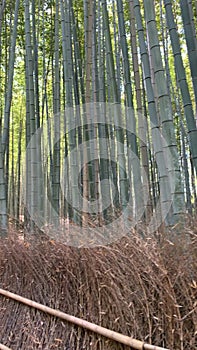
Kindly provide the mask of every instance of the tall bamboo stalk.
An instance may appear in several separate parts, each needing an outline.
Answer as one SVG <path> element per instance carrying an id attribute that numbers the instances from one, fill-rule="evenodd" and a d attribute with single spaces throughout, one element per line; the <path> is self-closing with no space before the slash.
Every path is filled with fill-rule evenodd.
<path id="1" fill-rule="evenodd" d="M 161 211 L 161 217 L 164 222 L 167 216 L 171 203 L 171 196 L 169 182 L 168 172 L 164 155 L 163 151 L 162 140 L 160 132 L 160 125 L 156 107 L 154 92 L 152 83 L 151 78 L 151 71 L 149 58 L 147 49 L 145 41 L 144 31 L 140 9 L 140 5 L 139 0 L 130 0 L 134 2 L 133 3 L 135 13 L 137 28 L 140 50 L 141 57 L 143 70 L 143 74 L 144 84 L 146 89 L 146 93 L 151 124 L 152 137 L 152 141 L 155 157 L 157 164 L 159 172 L 160 197 Z"/>
<path id="2" fill-rule="evenodd" d="M 118 101 L 118 94 L 116 81 L 115 76 L 114 58 L 113 57 L 112 45 L 110 32 L 109 21 L 107 6 L 106 2 L 102 0 L 103 21 L 105 38 L 107 67 L 108 72 L 110 81 L 110 88 L 112 92 L 111 102 L 116 104 Z M 128 180 L 126 176 L 126 171 L 125 173 L 126 165 L 124 151 L 124 134 L 122 129 L 116 126 L 115 131 L 117 143 L 117 155 L 118 167 L 119 177 L 120 197 L 121 205 L 123 209 L 127 207 L 128 197 Z M 123 117 L 119 108 L 115 108 L 114 118 L 116 125 L 121 125 Z"/>
<path id="3" fill-rule="evenodd" d="M 126 104 L 128 108 L 126 112 L 126 126 L 127 130 L 126 134 L 127 138 L 127 147 L 130 151 L 128 157 L 128 169 L 129 177 L 131 177 L 131 171 L 132 169 L 134 191 L 135 201 L 135 214 L 138 218 L 138 212 L 142 211 L 143 205 L 143 195 L 141 191 L 142 186 L 141 179 L 141 171 L 140 164 L 138 160 L 138 149 L 136 131 L 136 121 L 134 112 L 133 101 L 133 94 L 131 82 L 130 67 L 129 57 L 128 52 L 128 47 L 126 37 L 125 25 L 123 4 L 122 0 L 117 0 L 117 8 L 119 28 L 121 49 L 123 58 L 124 81 L 125 85 L 126 99 Z"/>
<path id="4" fill-rule="evenodd" d="M 165 9 L 166 13 L 166 17 L 170 35 L 172 46 L 174 56 L 175 68 L 177 76 L 177 79 L 181 92 L 187 125 L 188 131 L 188 135 L 190 142 L 191 151 L 194 164 L 197 173 L 197 130 L 193 110 L 190 94 L 187 82 L 185 70 L 182 57 L 181 52 L 180 44 L 176 26 L 173 15 L 172 9 L 172 5 L 171 0 L 164 0 Z"/>
<path id="5" fill-rule="evenodd" d="M 28 204 L 28 208 L 30 212 L 31 219 L 33 219 L 33 215 L 38 215 L 39 201 L 38 188 L 39 190 L 38 164 L 38 151 L 39 143 L 38 145 L 34 136 L 36 130 L 35 107 L 35 101 L 34 78 L 34 69 L 32 49 L 32 37 L 31 22 L 29 1 L 26 0 L 24 4 L 25 8 L 25 38 L 26 60 L 26 89 L 27 99 L 26 103 L 30 103 L 27 110 L 28 114 L 26 116 L 27 120 L 29 116 L 29 130 L 27 130 L 27 134 L 30 136 L 32 141 L 28 150 L 28 157 L 26 166 L 27 166 L 28 171 L 26 180 L 27 182 L 26 203 Z M 30 221 L 30 227 L 32 231 L 34 228 L 34 220 L 31 220 Z"/>
<path id="6" fill-rule="evenodd" d="M 54 46 L 55 54 L 54 52 L 55 58 L 55 69 L 53 90 L 54 94 L 53 98 L 54 122 L 54 141 L 53 157 L 52 180 L 52 195 L 53 199 L 52 200 L 54 208 L 57 213 L 55 223 L 53 218 L 54 224 L 58 225 L 58 218 L 60 211 L 60 117 L 61 119 L 60 112 L 60 73 L 59 62 L 60 58 L 59 49 L 60 51 L 59 42 L 59 2 L 60 1 L 56 0 L 55 15 L 55 48 Z"/>
<path id="7" fill-rule="evenodd" d="M 173 213 L 175 216 L 184 213 L 184 201 L 183 188 L 180 170 L 178 154 L 176 143 L 172 113 L 170 100 L 167 89 L 167 83 L 165 78 L 165 74 L 163 66 L 162 59 L 157 32 L 155 17 L 154 4 L 153 0 L 144 0 L 145 16 L 146 22 L 149 35 L 150 45 L 150 49 L 152 56 L 154 73 L 155 79 L 155 83 L 158 96 L 159 106 L 159 114 L 161 119 L 162 127 L 162 132 L 168 147 L 170 150 L 172 156 L 173 164 L 168 164 L 169 179 L 173 180 L 172 179 L 172 175 L 174 171 L 174 177 L 175 185 L 173 190 L 172 188 L 173 204 Z M 164 153 L 165 151 L 165 146 L 164 147 Z"/>
<path id="8" fill-rule="evenodd" d="M 190 5 L 190 1 L 188 0 L 180 0 L 181 13 L 183 21 L 183 23 L 185 34 L 186 41 L 190 66 L 191 73 L 194 91 L 196 106 L 196 110 L 197 108 L 197 74 L 196 70 L 197 54 L 197 40 L 196 35 L 195 28 L 193 25 L 193 19 L 192 8 Z"/>

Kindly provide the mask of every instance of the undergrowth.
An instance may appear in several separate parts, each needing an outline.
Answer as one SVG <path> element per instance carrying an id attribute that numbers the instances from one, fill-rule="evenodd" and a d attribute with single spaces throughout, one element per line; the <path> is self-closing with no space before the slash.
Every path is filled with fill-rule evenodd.
<path id="1" fill-rule="evenodd" d="M 7 239 L 0 239 L 0 284 L 2 288 L 64 312 L 87 320 L 113 330 L 146 342 L 171 349 L 183 350 L 193 350 L 197 348 L 197 235 L 196 222 L 188 222 L 182 227 L 177 226 L 151 237 L 145 233 L 143 238 L 136 232 L 108 246 L 89 248 L 76 248 L 65 245 L 54 240 L 37 236 L 22 240 L 18 233 L 11 231 Z M 128 347 L 121 345 L 51 316 L 8 299 L 0 295 L 0 341 L 14 350 L 33 349 L 97 350 L 128 349 Z"/>

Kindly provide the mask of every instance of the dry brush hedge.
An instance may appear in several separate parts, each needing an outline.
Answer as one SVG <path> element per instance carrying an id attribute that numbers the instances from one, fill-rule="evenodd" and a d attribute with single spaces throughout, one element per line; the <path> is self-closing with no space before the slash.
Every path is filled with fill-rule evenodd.
<path id="1" fill-rule="evenodd" d="M 147 236 L 143 239 L 134 231 L 130 237 L 123 238 L 119 241 L 106 247 L 88 248 L 79 249 L 67 246 L 52 240 L 35 237 L 24 241 L 19 239 L 18 234 L 12 232 L 8 238 L 0 240 L 0 287 L 45 305 L 140 340 L 160 346 L 172 349 L 196 350 L 197 322 L 197 234 L 194 222 L 193 228 L 188 225 L 179 232 L 177 226 L 174 230 L 152 237 Z M 125 350 L 129 348 L 102 337 L 4 297 L 0 295 L 0 342 L 14 350 L 32 349 L 99 350 Z"/>

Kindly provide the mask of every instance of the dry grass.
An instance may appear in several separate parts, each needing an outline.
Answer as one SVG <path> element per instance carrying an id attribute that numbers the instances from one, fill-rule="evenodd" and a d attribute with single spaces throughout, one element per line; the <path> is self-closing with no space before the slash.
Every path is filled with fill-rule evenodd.
<path id="1" fill-rule="evenodd" d="M 197 348 L 197 343 L 194 339 L 197 335 L 197 235 L 196 222 L 188 222 L 181 229 L 177 226 L 170 231 L 160 234 L 155 237 L 146 237 L 142 239 L 136 232 L 132 235 L 106 247 L 89 248 L 73 248 L 51 240 L 37 239 L 32 239 L 27 242 L 20 240 L 17 234 L 12 232 L 9 238 L 0 240 L 0 284 L 2 288 L 73 315 L 133 337 L 156 345 L 179 350 L 193 350 Z M 0 341 L 14 350 L 33 349 L 98 350 L 127 349 L 129 348 L 103 338 L 72 325 L 13 301 L 0 296 Z"/>

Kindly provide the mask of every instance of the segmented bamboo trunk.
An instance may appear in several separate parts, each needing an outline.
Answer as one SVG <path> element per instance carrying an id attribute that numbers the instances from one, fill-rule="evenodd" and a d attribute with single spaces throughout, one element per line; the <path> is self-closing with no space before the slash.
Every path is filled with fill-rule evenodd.
<path id="1" fill-rule="evenodd" d="M 137 28 L 140 50 L 141 57 L 143 70 L 143 75 L 146 91 L 149 112 L 151 124 L 152 137 L 152 141 L 155 157 L 157 164 L 159 172 L 160 197 L 161 213 L 161 218 L 165 221 L 167 215 L 171 204 L 171 196 L 169 182 L 168 172 L 164 155 L 161 135 L 160 130 L 160 125 L 156 107 L 155 98 L 151 78 L 151 71 L 149 58 L 147 49 L 145 41 L 144 31 L 142 23 L 142 19 L 140 9 L 140 4 L 138 0 L 134 0 L 133 3 L 135 13 Z M 156 217 L 152 222 L 154 227 L 154 220 L 158 221 Z"/>
<path id="2" fill-rule="evenodd" d="M 145 212 L 146 220 L 149 221 L 150 216 L 152 212 L 151 197 L 150 178 L 149 161 L 148 157 L 147 140 L 147 121 L 145 117 L 145 114 L 143 110 L 142 101 L 142 89 L 140 80 L 141 80 L 140 67 L 137 50 L 137 41 L 136 34 L 134 9 L 133 5 L 133 1 L 129 1 L 130 30 L 130 34 L 132 53 L 132 60 L 134 75 L 135 86 L 137 107 L 138 134 L 140 147 L 141 163 L 143 170 L 142 174 L 143 182 L 142 184 L 143 188 L 143 193 L 146 193 L 147 199 L 147 203 L 142 204 L 146 207 Z"/>
<path id="3" fill-rule="evenodd" d="M 53 95 L 53 99 L 54 121 L 54 136 L 53 134 L 54 142 L 53 157 L 52 180 L 52 197 L 53 204 L 56 214 L 52 221 L 57 227 L 59 223 L 60 205 L 60 117 L 61 119 L 60 112 L 60 69 L 59 65 L 60 57 L 59 50 L 60 52 L 59 39 L 59 0 L 56 0 L 55 13 L 55 44 L 54 51 L 55 49 L 54 56 L 54 76 Z"/>
<path id="4" fill-rule="evenodd" d="M 197 41 L 195 28 L 193 24 L 193 12 L 191 4 L 192 3 L 188 0 L 180 0 L 181 13 L 183 21 L 183 23 L 185 34 L 186 41 L 189 59 L 191 73 L 194 91 L 195 96 L 196 108 L 197 110 L 197 73 L 196 69 L 197 55 Z"/>
<path id="5" fill-rule="evenodd" d="M 9 136 L 10 114 L 12 98 L 13 81 L 14 71 L 15 53 L 17 32 L 18 20 L 19 6 L 20 0 L 17 0 L 15 4 L 14 18 L 14 22 L 11 39 L 9 61 L 8 69 L 7 88 L 5 99 L 4 120 L 3 132 L 1 137 L 0 160 L 0 180 L 1 184 L 0 207 L 1 205 L 0 216 L 1 226 L 4 232 L 7 228 L 7 210 L 8 178 L 8 168 L 9 156 L 8 158 L 9 150 Z M 0 17 L 0 36 L 1 38 L 2 19 L 3 13 L 5 6 L 5 2 L 2 2 L 1 6 Z M 7 154 L 7 175 L 5 179 L 5 171 L 4 167 L 5 153 Z"/>
<path id="6" fill-rule="evenodd" d="M 126 123 L 127 149 L 131 151 L 128 155 L 128 172 L 129 180 L 132 175 L 133 182 L 135 201 L 135 213 L 131 213 L 135 216 L 133 217 L 138 217 L 140 212 L 143 207 L 143 194 L 139 195 L 142 187 L 141 178 L 141 171 L 138 155 L 139 157 L 138 151 L 136 127 L 136 122 L 133 104 L 133 93 L 131 83 L 130 69 L 130 65 L 128 53 L 128 47 L 126 38 L 123 4 L 122 0 L 117 0 L 117 9 L 119 26 L 120 42 L 123 59 L 124 80 L 126 97 L 126 106 L 128 107 L 126 110 Z"/>
<path id="7" fill-rule="evenodd" d="M 188 131 L 188 135 L 190 142 L 191 151 L 194 165 L 197 172 L 197 131 L 195 121 L 192 104 L 189 90 L 187 82 L 185 70 L 181 54 L 181 50 L 180 45 L 179 38 L 176 26 L 173 15 L 172 8 L 172 4 L 170 0 L 164 0 L 164 2 L 166 13 L 166 17 L 170 35 L 172 46 L 174 56 L 175 68 L 177 76 L 177 81 L 179 85 L 183 102 Z"/>
<path id="8" fill-rule="evenodd" d="M 113 54 L 112 47 L 110 31 L 109 24 L 109 20 L 107 6 L 105 1 L 102 1 L 103 21 L 105 38 L 106 52 L 107 68 L 109 76 L 110 81 L 111 93 L 111 102 L 115 103 L 114 117 L 115 125 L 121 125 L 123 116 L 121 110 L 117 104 L 118 100 L 118 94 L 116 81 L 115 76 L 115 71 Z M 119 127 L 115 127 L 115 132 L 117 143 L 117 152 L 118 174 L 119 178 L 120 198 L 120 202 L 123 209 L 127 208 L 128 196 L 128 181 L 125 170 L 126 168 L 124 149 L 124 135 L 123 130 Z"/>
<path id="9" fill-rule="evenodd" d="M 153 67 L 155 80 L 155 84 L 158 96 L 159 109 L 159 113 L 161 121 L 162 129 L 162 133 L 165 139 L 166 145 L 164 145 L 164 154 L 166 157 L 166 146 L 170 150 L 172 159 L 172 163 L 170 165 L 169 161 L 167 165 L 169 175 L 169 179 L 171 187 L 171 193 L 173 200 L 172 207 L 173 205 L 173 215 L 178 216 L 184 213 L 185 210 L 184 205 L 184 194 L 183 187 L 180 170 L 177 148 L 176 143 L 174 127 L 170 100 L 167 89 L 167 84 L 164 71 L 159 43 L 155 18 L 154 4 L 153 0 L 145 0 L 144 3 L 145 13 L 145 17 L 150 43 L 150 49 L 153 62 Z"/>
<path id="10" fill-rule="evenodd" d="M 26 190 L 26 196 L 27 210 L 30 215 L 30 219 L 28 223 L 31 230 L 34 230 L 34 222 L 35 218 L 39 215 L 40 207 L 40 201 L 41 199 L 39 190 L 40 186 L 40 165 L 39 161 L 40 157 L 40 141 L 38 137 L 35 137 L 36 128 L 37 128 L 36 122 L 35 95 L 35 87 L 34 82 L 35 76 L 33 56 L 32 49 L 32 32 L 30 14 L 30 5 L 28 0 L 26 0 L 24 5 L 25 7 L 25 38 L 26 60 L 25 70 L 26 78 L 26 100 L 27 112 L 26 117 L 27 123 L 27 134 L 26 138 L 27 142 L 27 160 L 26 164 L 27 170 L 27 175 L 26 179 L 27 183 Z"/>

